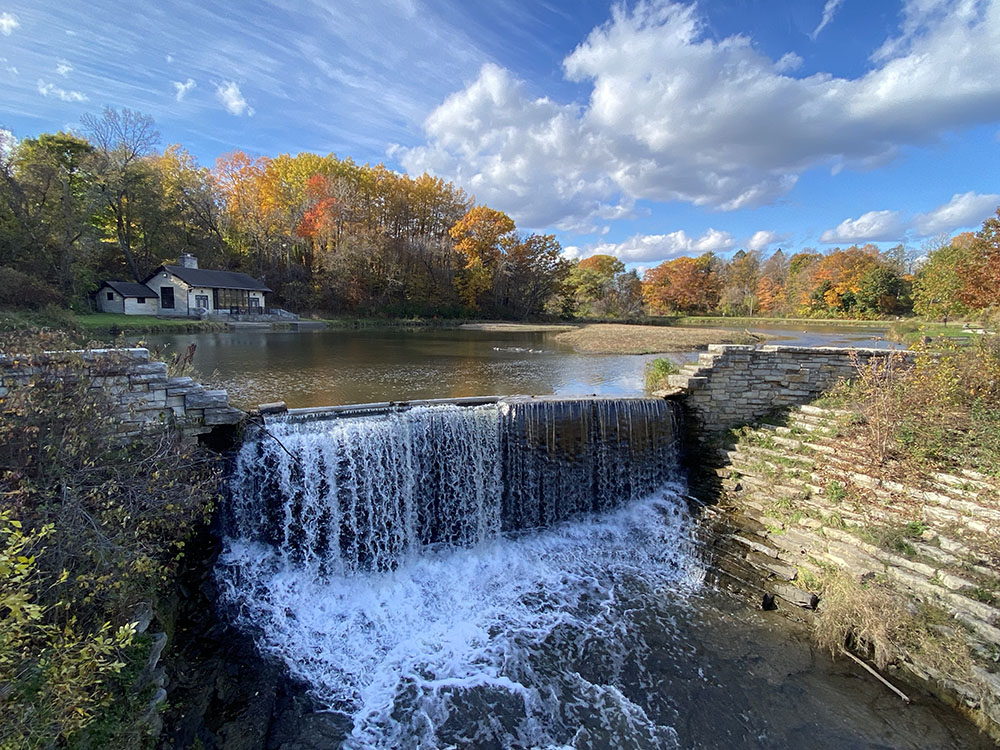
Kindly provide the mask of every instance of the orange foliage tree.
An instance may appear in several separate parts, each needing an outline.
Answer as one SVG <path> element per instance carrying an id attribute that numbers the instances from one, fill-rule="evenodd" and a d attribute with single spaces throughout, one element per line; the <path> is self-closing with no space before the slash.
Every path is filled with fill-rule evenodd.
<path id="1" fill-rule="evenodd" d="M 715 307 L 719 299 L 721 283 L 717 269 L 717 261 L 712 253 L 706 253 L 697 258 L 683 257 L 665 262 L 645 273 L 643 281 L 643 298 L 653 314 L 665 314 L 673 312 L 707 312 Z"/>

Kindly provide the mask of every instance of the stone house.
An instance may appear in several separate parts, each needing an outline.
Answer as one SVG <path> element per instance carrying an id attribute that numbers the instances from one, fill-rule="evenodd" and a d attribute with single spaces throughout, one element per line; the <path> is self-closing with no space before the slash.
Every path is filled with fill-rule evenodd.
<path id="1" fill-rule="evenodd" d="M 96 300 L 98 309 L 102 312 L 117 313 L 123 313 L 129 315 L 157 315 L 159 311 L 159 299 L 157 293 L 144 284 L 132 282 L 112 281 L 105 281 L 97 292 Z"/>
<path id="2" fill-rule="evenodd" d="M 162 316 L 203 318 L 210 316 L 259 315 L 266 313 L 265 294 L 271 291 L 266 285 L 246 274 L 238 272 L 200 269 L 196 256 L 186 254 L 179 257 L 179 265 L 162 265 L 140 284 L 121 282 L 105 282 L 98 294 L 98 308 L 106 312 L 123 312 L 127 314 L 156 314 Z M 138 301 L 142 289 L 155 301 L 154 310 L 143 306 L 150 303 L 149 297 L 143 302 Z M 127 287 L 134 296 L 127 301 L 118 289 Z"/>

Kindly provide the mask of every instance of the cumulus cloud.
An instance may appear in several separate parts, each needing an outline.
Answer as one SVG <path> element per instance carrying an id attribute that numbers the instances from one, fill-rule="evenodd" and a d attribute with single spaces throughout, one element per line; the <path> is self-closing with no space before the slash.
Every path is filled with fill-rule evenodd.
<path id="1" fill-rule="evenodd" d="M 915 216 L 912 224 L 920 236 L 928 237 L 953 231 L 959 228 L 979 225 L 1000 206 L 1000 194 L 979 194 L 971 191 L 963 194 L 956 194 L 946 203 L 926 213 Z"/>
<path id="2" fill-rule="evenodd" d="M 821 20 L 819 24 L 810 36 L 814 41 L 818 36 L 832 21 L 836 12 L 844 0 L 827 0 L 824 6 Z"/>
<path id="3" fill-rule="evenodd" d="M 0 33 L 7 36 L 11 35 L 14 30 L 18 28 L 20 24 L 16 17 L 8 12 L 0 13 Z"/>
<path id="4" fill-rule="evenodd" d="M 184 83 L 173 81 L 171 82 L 176 92 L 176 101 L 181 102 L 190 90 L 196 87 L 196 83 L 192 78 L 188 78 Z M 245 102 L 243 102 L 243 103 L 245 107 Z"/>
<path id="5" fill-rule="evenodd" d="M 636 235 L 620 243 L 603 243 L 593 246 L 588 252 L 580 252 L 578 248 L 572 248 L 577 253 L 572 257 L 580 257 L 598 254 L 614 255 L 624 262 L 656 262 L 685 255 L 697 255 L 707 252 L 723 252 L 735 248 L 735 241 L 729 233 L 710 228 L 701 237 L 692 237 L 682 230 L 666 234 L 650 235 Z"/>
<path id="6" fill-rule="evenodd" d="M 772 245 L 783 242 L 787 239 L 787 235 L 783 235 L 769 230 L 759 230 L 753 234 L 747 242 L 747 249 L 754 251 L 761 251 L 765 250 Z"/>
<path id="7" fill-rule="evenodd" d="M 820 237 L 821 242 L 831 244 L 836 243 L 853 244 L 865 242 L 892 241 L 899 241 L 907 229 L 900 211 L 880 210 L 868 212 L 856 219 L 847 218 L 834 229 L 829 229 L 823 232 Z"/>
<path id="8" fill-rule="evenodd" d="M 86 95 L 78 91 L 64 89 L 56 86 L 41 79 L 37 80 L 37 90 L 43 96 L 48 97 L 50 96 L 55 97 L 65 102 L 84 102 L 89 99 Z"/>
<path id="9" fill-rule="evenodd" d="M 243 115 L 252 116 L 254 112 L 253 108 L 249 106 L 240 89 L 239 85 L 233 81 L 225 81 L 216 86 L 216 97 L 230 114 L 237 116 Z"/>
<path id="10" fill-rule="evenodd" d="M 601 217 L 628 215 L 636 201 L 681 201 L 724 211 L 769 204 L 790 190 L 804 171 L 814 166 L 871 167 L 899 157 L 901 146 L 932 142 L 945 132 L 1000 119 L 1000 76 L 996 75 L 995 49 L 1000 48 L 1000 0 L 978 3 L 911 0 L 907 7 L 933 5 L 938 9 L 931 23 L 926 14 L 909 10 L 897 37 L 886 40 L 870 70 L 855 78 L 840 78 L 823 73 L 799 77 L 789 74 L 799 62 L 794 54 L 771 60 L 746 35 L 719 39 L 708 34 L 696 7 L 657 0 L 637 4 L 632 10 L 617 6 L 609 22 L 597 28 L 563 61 L 566 78 L 589 87 L 589 99 L 583 104 L 560 103 L 534 93 L 507 70 L 491 64 L 483 67 L 477 79 L 446 99 L 425 121 L 426 143 L 412 148 L 395 147 L 392 152 L 409 172 L 428 171 L 457 181 L 482 199 L 514 215 L 520 225 L 567 229 L 598 225 Z"/>
<path id="11" fill-rule="evenodd" d="M 64 60 L 60 60 L 57 65 L 55 71 L 60 75 L 65 77 L 74 70 L 71 64 Z"/>

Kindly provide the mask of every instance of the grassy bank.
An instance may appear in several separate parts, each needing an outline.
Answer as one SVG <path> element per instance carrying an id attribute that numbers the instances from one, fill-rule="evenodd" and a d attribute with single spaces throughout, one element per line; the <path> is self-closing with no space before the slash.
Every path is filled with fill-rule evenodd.
<path id="1" fill-rule="evenodd" d="M 949 324 L 925 321 L 917 319 L 894 322 L 888 333 L 888 338 L 912 346 L 923 343 L 928 339 L 941 343 L 952 342 L 962 345 L 966 345 L 978 339 L 980 335 L 977 331 L 983 330 L 976 324 L 969 324 L 960 322 Z"/>
<path id="2" fill-rule="evenodd" d="M 792 318 L 758 317 L 691 316 L 681 316 L 667 319 L 674 325 L 681 326 L 710 326 L 743 327 L 750 328 L 761 325 L 786 326 L 839 326 L 868 328 L 873 327 L 884 327 L 890 325 L 894 321 L 886 319 L 853 319 L 831 318 Z"/>
<path id="3" fill-rule="evenodd" d="M 695 330 L 669 327 L 615 324 L 590 324 L 577 329 L 557 334 L 556 341 L 573 346 L 579 352 L 601 354 L 645 354 L 687 351 L 719 343 L 734 343 L 739 344 L 756 343 L 756 339 L 739 332 L 730 330 L 710 329 Z"/>
<path id="4" fill-rule="evenodd" d="M 77 314 L 65 309 L 50 308 L 43 311 L 0 311 L 0 332 L 29 331 L 59 331 L 80 336 L 95 336 L 168 332 L 194 332 L 221 331 L 229 329 L 226 323 L 180 319 L 163 319 L 150 316 L 134 316 L 121 314 L 101 313 Z"/>

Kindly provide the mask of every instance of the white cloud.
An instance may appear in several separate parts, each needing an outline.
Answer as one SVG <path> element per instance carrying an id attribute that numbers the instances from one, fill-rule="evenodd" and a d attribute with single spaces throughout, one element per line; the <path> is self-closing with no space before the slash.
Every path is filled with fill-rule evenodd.
<path id="1" fill-rule="evenodd" d="M 57 65 L 55 71 L 60 75 L 65 77 L 74 70 L 71 64 L 64 60 L 60 60 Z"/>
<path id="2" fill-rule="evenodd" d="M 17 139 L 10 130 L 0 128 L 0 164 L 6 164 L 12 157 L 13 153 L 17 146 Z"/>
<path id="3" fill-rule="evenodd" d="M 868 212 L 856 219 L 847 218 L 834 229 L 829 229 L 823 232 L 820 237 L 821 242 L 831 244 L 835 243 L 852 244 L 867 242 L 890 241 L 900 241 L 907 230 L 900 211 L 880 210 Z"/>
<path id="4" fill-rule="evenodd" d="M 773 231 L 767 230 L 759 230 L 753 234 L 747 242 L 747 249 L 754 251 L 760 251 L 765 250 L 772 245 L 783 242 L 787 240 L 787 235 L 779 234 Z"/>
<path id="5" fill-rule="evenodd" d="M 16 17 L 9 13 L 5 12 L 0 15 L 0 33 L 6 36 L 11 35 L 14 30 L 18 28 L 20 24 Z"/>
<path id="6" fill-rule="evenodd" d="M 931 23 L 927 14 L 907 9 L 898 39 L 886 39 L 876 64 L 853 80 L 821 73 L 799 78 L 789 74 L 798 60 L 793 54 L 772 61 L 746 35 L 718 39 L 708 34 L 695 6 L 652 0 L 629 11 L 617 6 L 610 21 L 596 29 L 563 61 L 566 78 L 591 88 L 585 104 L 564 104 L 534 93 L 507 70 L 488 63 L 475 80 L 446 99 L 425 121 L 426 144 L 391 150 L 409 172 L 429 171 L 462 184 L 480 199 L 512 214 L 521 225 L 581 229 L 599 225 L 601 216 L 628 215 L 637 201 L 680 201 L 727 211 L 771 203 L 791 189 L 804 171 L 821 164 L 846 168 L 874 168 L 900 156 L 901 146 L 930 143 L 947 132 L 1000 119 L 1000 83 L 994 51 L 1000 48 L 1000 1 L 948 3 L 943 0 L 911 0 L 907 7 L 931 4 L 938 8 Z"/>
<path id="7" fill-rule="evenodd" d="M 978 194 L 971 191 L 963 194 L 956 194 L 946 203 L 926 213 L 914 216 L 913 225 L 920 236 L 927 237 L 953 231 L 960 228 L 978 225 L 995 212 L 1000 203 L 1000 194 Z"/>
<path id="8" fill-rule="evenodd" d="M 174 59 L 172 55 L 168 54 L 165 57 L 165 61 L 169 64 L 173 63 Z"/>
<path id="9" fill-rule="evenodd" d="M 626 263 L 639 262 L 656 262 L 685 255 L 699 255 L 706 252 L 723 252 L 732 249 L 736 243 L 729 233 L 709 228 L 701 237 L 692 237 L 682 230 L 660 235 L 636 235 L 620 243 L 601 243 L 590 248 L 585 252 L 581 252 L 576 247 L 577 255 L 572 257 L 582 257 L 597 254 L 606 254 L 613 255 Z"/>
<path id="10" fill-rule="evenodd" d="M 88 100 L 87 96 L 80 92 L 72 90 L 68 90 L 58 87 L 51 83 L 48 83 L 41 79 L 37 80 L 37 89 L 40 94 L 46 97 L 53 96 L 65 102 L 84 102 Z"/>
<path id="11" fill-rule="evenodd" d="M 230 114 L 237 116 L 243 115 L 252 116 L 255 110 L 249 106 L 240 89 L 239 85 L 233 81 L 225 81 L 216 86 L 216 97 Z"/>
<path id="12" fill-rule="evenodd" d="M 196 83 L 192 78 L 188 78 L 184 83 L 173 81 L 171 82 L 176 92 L 176 101 L 181 102 L 190 90 L 196 87 Z M 245 102 L 243 102 L 243 103 L 245 107 Z M 227 109 L 229 108 L 227 104 Z"/>
<path id="13" fill-rule="evenodd" d="M 814 41 L 823 30 L 827 27 L 832 21 L 836 12 L 844 0 L 827 0 L 824 6 L 821 20 L 819 24 L 810 36 Z"/>

